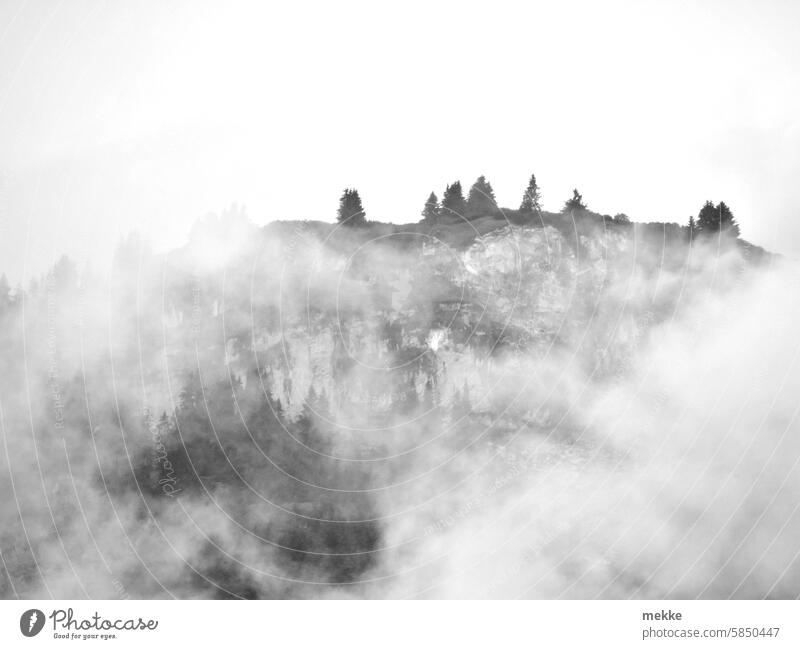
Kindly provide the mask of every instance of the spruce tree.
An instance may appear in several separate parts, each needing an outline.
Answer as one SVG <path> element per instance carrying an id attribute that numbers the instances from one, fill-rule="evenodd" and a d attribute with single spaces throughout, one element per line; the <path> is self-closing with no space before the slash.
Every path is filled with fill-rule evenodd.
<path id="1" fill-rule="evenodd" d="M 451 185 L 447 185 L 443 197 L 441 205 L 441 213 L 447 215 L 452 215 L 460 218 L 465 216 L 466 208 L 466 202 L 463 195 L 462 187 L 460 181 L 456 181 Z"/>
<path id="2" fill-rule="evenodd" d="M 486 179 L 482 174 L 475 182 L 470 189 L 467 201 L 467 209 L 466 211 L 468 218 L 475 218 L 495 213 L 497 209 L 494 193 L 490 183 Z"/>
<path id="3" fill-rule="evenodd" d="M 723 201 L 715 206 L 711 201 L 706 201 L 700 211 L 697 218 L 696 225 L 696 231 L 705 234 L 711 234 L 723 232 L 734 237 L 738 237 L 740 233 L 739 227 L 729 207 Z"/>
<path id="4" fill-rule="evenodd" d="M 351 226 L 363 226 L 367 223 L 364 210 L 357 189 L 345 189 L 340 199 L 337 218 L 338 222 L 344 225 Z"/>
<path id="5" fill-rule="evenodd" d="M 736 237 L 738 237 L 740 233 L 739 226 L 734 217 L 729 207 L 724 202 L 720 202 L 717 206 L 717 210 L 719 215 L 719 225 L 721 230 Z"/>
<path id="6" fill-rule="evenodd" d="M 532 174 L 530 178 L 528 186 L 523 196 L 519 211 L 522 216 L 529 218 L 535 213 L 541 212 L 541 200 L 540 191 L 534 174 Z"/>
<path id="7" fill-rule="evenodd" d="M 575 211 L 582 211 L 587 209 L 587 205 L 583 202 L 583 198 L 577 189 L 573 189 L 573 197 L 566 201 L 562 211 L 564 213 L 569 213 Z"/>
<path id="8" fill-rule="evenodd" d="M 435 223 L 440 212 L 440 209 L 437 197 L 435 193 L 432 191 L 426 202 L 423 210 L 421 214 L 425 223 L 431 224 Z"/>
<path id="9" fill-rule="evenodd" d="M 717 212 L 717 210 L 712 201 L 706 201 L 698 214 L 696 222 L 696 228 L 699 232 L 708 233 L 712 233 L 718 231 L 718 226 L 719 218 Z"/>

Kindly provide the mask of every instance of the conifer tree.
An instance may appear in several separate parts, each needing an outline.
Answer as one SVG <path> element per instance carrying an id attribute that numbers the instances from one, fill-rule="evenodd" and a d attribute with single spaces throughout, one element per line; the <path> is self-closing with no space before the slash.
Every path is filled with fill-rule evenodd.
<path id="1" fill-rule="evenodd" d="M 740 233 L 739 226 L 734 217 L 731 210 L 724 202 L 720 202 L 717 206 L 717 210 L 719 215 L 719 220 L 720 230 L 732 235 L 738 237 Z"/>
<path id="2" fill-rule="evenodd" d="M 524 194 L 519 210 L 521 215 L 529 219 L 534 213 L 538 213 L 541 209 L 541 200 L 540 191 L 534 174 L 532 174 L 530 178 L 528 186 Z"/>
<path id="3" fill-rule="evenodd" d="M 351 226 L 363 226 L 367 224 L 364 210 L 357 190 L 348 188 L 344 190 L 340 200 L 337 217 L 338 222 L 344 225 Z"/>
<path id="4" fill-rule="evenodd" d="M 467 208 L 466 213 L 469 218 L 475 218 L 493 213 L 497 211 L 496 201 L 493 190 L 490 184 L 482 174 L 475 182 L 470 189 L 467 201 Z"/>
<path id="5" fill-rule="evenodd" d="M 466 208 L 466 202 L 463 195 L 462 187 L 460 181 L 456 181 L 451 185 L 447 185 L 443 197 L 441 205 L 441 213 L 445 215 L 452 215 L 460 218 L 465 216 Z"/>
<path id="6" fill-rule="evenodd" d="M 696 227 L 697 231 L 707 234 L 722 232 L 738 237 L 740 232 L 739 227 L 729 207 L 722 201 L 716 206 L 710 201 L 706 201 L 700 211 L 696 223 Z"/>
<path id="7" fill-rule="evenodd" d="M 440 212 L 440 209 L 437 197 L 435 193 L 432 191 L 426 202 L 422 213 L 423 221 L 426 223 L 431 224 L 435 223 Z"/>
<path id="8" fill-rule="evenodd" d="M 587 205 L 583 202 L 583 198 L 577 189 L 573 189 L 573 197 L 566 201 L 562 212 L 567 213 L 575 211 L 582 211 L 587 209 Z"/>
<path id="9" fill-rule="evenodd" d="M 698 214 L 696 222 L 696 228 L 699 232 L 708 233 L 714 232 L 718 230 L 718 222 L 719 220 L 716 209 L 712 201 L 706 201 Z"/>

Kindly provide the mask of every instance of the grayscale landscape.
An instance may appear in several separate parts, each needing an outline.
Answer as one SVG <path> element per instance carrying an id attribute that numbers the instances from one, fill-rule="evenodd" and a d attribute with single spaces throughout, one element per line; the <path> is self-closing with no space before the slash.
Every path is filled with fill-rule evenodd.
<path id="1" fill-rule="evenodd" d="M 235 4 L 148 1 L 131 5 L 12 1 L 0 7 L 0 593 L 2 599 L 792 599 L 800 597 L 800 374 L 799 65 L 800 6 L 779 2 L 628 3 L 425 3 L 381 10 L 373 3 Z"/>

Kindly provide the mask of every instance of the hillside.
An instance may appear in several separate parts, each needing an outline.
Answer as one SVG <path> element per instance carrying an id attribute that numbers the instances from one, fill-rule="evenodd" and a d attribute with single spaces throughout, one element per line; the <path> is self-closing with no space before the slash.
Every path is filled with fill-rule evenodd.
<path id="1" fill-rule="evenodd" d="M 596 408 L 648 368 L 644 360 L 679 330 L 696 337 L 708 321 L 702 305 L 743 292 L 742 278 L 755 277 L 770 255 L 735 240 L 689 242 L 679 226 L 606 223 L 598 214 L 567 221 L 563 215 L 543 214 L 540 223 L 521 226 L 491 217 L 440 226 L 375 224 L 353 229 L 320 222 L 276 222 L 260 229 L 241 221 L 208 221 L 196 228 L 188 245 L 165 256 L 152 255 L 134 238 L 120 248 L 109 282 L 76 275 L 65 262 L 39 288 L 5 309 L 2 357 L 4 426 L 18 483 L 8 485 L 29 513 L 43 497 L 56 514 L 4 530 L 1 543 L 16 591 L 38 597 L 49 584 L 37 568 L 57 531 L 60 551 L 97 597 L 112 596 L 118 582 L 134 596 L 272 597 L 309 596 L 323 583 L 331 596 L 409 596 L 419 591 L 437 595 L 440 576 L 484 560 L 484 548 L 467 543 L 455 555 L 440 555 L 446 545 L 481 534 L 473 526 L 524 501 L 526 514 L 502 524 L 522 533 L 532 513 L 556 507 L 559 493 L 574 504 L 590 498 L 610 475 L 637 471 L 636 442 L 609 441 L 609 419 Z M 601 504 L 588 514 L 559 508 L 554 528 L 528 529 L 543 561 L 570 560 L 534 589 L 533 596 L 550 596 L 582 570 L 592 577 L 576 586 L 575 595 L 587 596 L 603 586 L 620 595 L 644 569 L 620 556 L 618 566 L 595 566 L 597 555 L 577 531 L 610 515 Z M 458 593 L 480 596 L 487 583 L 469 578 Z M 663 596 L 665 588 L 654 582 L 640 595 Z M 412 575 L 400 578 L 395 571 L 411 559 Z M 643 391 L 637 404 L 667 398 Z M 64 581 L 58 596 L 78 596 Z M 110 553 L 112 575 L 102 566 Z"/>

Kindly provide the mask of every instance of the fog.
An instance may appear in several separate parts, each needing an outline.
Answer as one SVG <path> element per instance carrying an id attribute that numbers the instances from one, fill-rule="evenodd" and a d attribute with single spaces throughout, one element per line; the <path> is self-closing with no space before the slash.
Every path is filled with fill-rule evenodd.
<path id="1" fill-rule="evenodd" d="M 2 304 L 0 407 L 2 430 L 2 515 L 0 591 L 7 598 L 391 597 L 594 598 L 796 597 L 798 578 L 798 346 L 800 315 L 797 266 L 724 239 L 686 241 L 684 231 L 660 226 L 616 226 L 549 219 L 522 227 L 484 220 L 471 226 L 482 231 L 374 225 L 359 230 L 310 221 L 254 227 L 240 209 L 198 223 L 185 247 L 155 255 L 142 236 L 120 241 L 110 274 L 77 269 L 65 258 L 37 284 L 9 295 Z"/>

